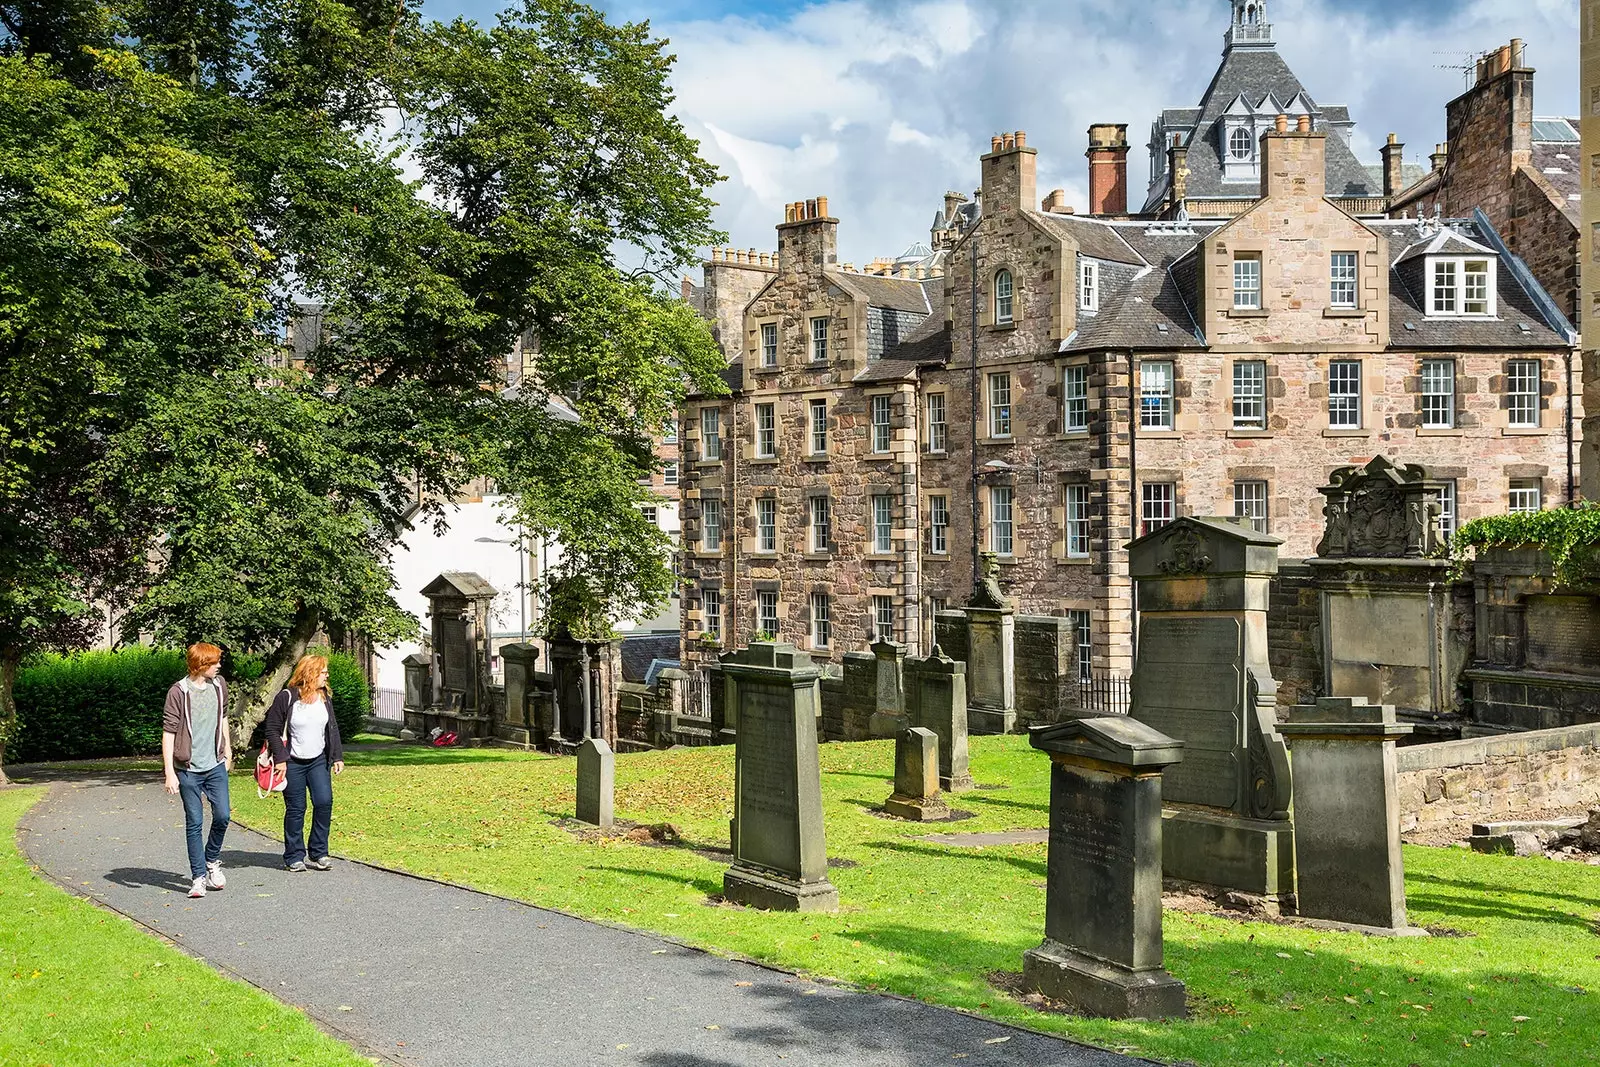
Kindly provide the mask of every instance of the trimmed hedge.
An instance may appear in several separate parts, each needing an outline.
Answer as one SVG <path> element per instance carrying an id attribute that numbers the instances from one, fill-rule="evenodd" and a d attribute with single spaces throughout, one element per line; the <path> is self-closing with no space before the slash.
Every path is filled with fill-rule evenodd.
<path id="1" fill-rule="evenodd" d="M 186 673 L 185 654 L 180 650 L 132 647 L 115 651 L 94 651 L 67 655 L 47 654 L 32 659 L 18 672 L 15 689 L 19 729 L 5 756 L 12 763 L 160 753 L 165 692 Z"/>
<path id="2" fill-rule="evenodd" d="M 15 688 L 19 731 L 5 754 L 8 763 L 17 763 L 160 754 L 163 710 L 167 689 L 186 674 L 185 654 L 182 650 L 135 647 L 111 651 L 92 651 L 69 655 L 47 654 L 31 659 L 18 673 Z M 329 658 L 329 684 L 341 733 L 348 738 L 364 729 L 372 706 L 371 693 L 357 660 L 348 655 L 317 649 Z M 224 677 L 251 680 L 260 676 L 260 663 L 257 657 L 241 656 L 224 662 Z"/>

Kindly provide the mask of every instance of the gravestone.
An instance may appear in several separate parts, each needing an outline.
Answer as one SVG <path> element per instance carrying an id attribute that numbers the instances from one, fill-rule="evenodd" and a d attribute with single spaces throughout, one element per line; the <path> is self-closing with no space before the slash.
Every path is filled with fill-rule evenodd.
<path id="1" fill-rule="evenodd" d="M 539 728 L 533 714 L 533 682 L 540 650 L 535 645 L 524 643 L 512 643 L 501 647 L 500 652 L 504 665 L 504 686 L 506 701 L 504 720 L 496 724 L 495 733 L 501 740 L 531 748 L 539 743 Z"/>
<path id="2" fill-rule="evenodd" d="M 614 778 L 614 753 L 602 738 L 588 738 L 577 748 L 577 786 L 576 819 L 609 830 L 613 824 Z"/>
<path id="3" fill-rule="evenodd" d="M 940 795 L 938 767 L 938 737 L 929 729 L 913 727 L 902 731 L 896 740 L 895 780 L 894 793 L 885 801 L 884 809 L 887 814 L 914 821 L 935 821 L 949 818 L 950 812 Z"/>
<path id="4" fill-rule="evenodd" d="M 1184 759 L 1184 745 L 1135 719 L 1117 716 L 1074 720 L 1030 730 L 1030 745 L 1049 754 L 1052 761 L 1045 932 L 1043 944 L 1024 954 L 1023 987 L 1069 1003 L 1089 1015 L 1111 1018 L 1180 1018 L 1185 1014 L 1185 986 L 1164 969 L 1162 923 L 1162 772 Z"/>
<path id="5" fill-rule="evenodd" d="M 427 728 L 425 721 L 427 710 L 435 701 L 432 666 L 432 657 L 419 652 L 409 655 L 403 660 L 405 689 L 403 707 L 403 717 L 404 729 L 410 731 L 413 738 L 426 732 Z"/>
<path id="6" fill-rule="evenodd" d="M 1362 698 L 1320 698 L 1315 705 L 1294 707 L 1279 728 L 1291 750 L 1294 779 L 1295 852 L 1298 881 L 1297 915 L 1391 933 L 1421 932 L 1407 926 L 1396 778 L 1395 740 L 1412 733 L 1413 726 L 1397 722 L 1393 705 L 1375 705 Z"/>
<path id="7" fill-rule="evenodd" d="M 906 661 L 908 713 L 913 725 L 931 730 L 938 737 L 939 787 L 947 793 L 963 792 L 975 788 L 969 769 L 968 752 L 968 712 L 966 690 L 966 665 L 945 655 L 937 644 L 927 659 Z"/>
<path id="8" fill-rule="evenodd" d="M 904 674 L 906 646 L 890 641 L 878 641 L 869 646 L 876 662 L 876 692 L 874 710 L 869 720 L 869 733 L 878 738 L 896 737 L 907 726 Z"/>
<path id="9" fill-rule="evenodd" d="M 749 647 L 719 657 L 730 693 L 737 699 L 738 730 L 735 745 L 735 810 L 731 828 L 734 863 L 724 877 L 724 897 L 729 901 L 767 909 L 791 911 L 830 911 L 838 909 L 838 892 L 828 880 L 817 737 L 820 672 L 806 654 L 785 643 L 755 642 Z"/>
<path id="10" fill-rule="evenodd" d="M 968 621 L 968 718 L 970 731 L 975 734 L 1001 734 L 1010 732 L 1016 726 L 1015 667 L 1015 611 L 1001 589 L 998 556 L 984 552 L 981 556 L 981 572 L 965 611 Z"/>
<path id="11" fill-rule="evenodd" d="M 422 716 L 424 732 L 437 726 L 446 731 L 456 733 L 463 743 L 480 743 L 491 738 L 494 727 L 487 696 L 490 672 L 489 613 L 496 589 L 475 572 L 443 572 L 420 592 L 428 599 L 431 624 L 431 643 L 436 660 L 435 692 Z"/>
<path id="12" fill-rule="evenodd" d="M 1129 544 L 1129 569 L 1137 585 L 1138 639 L 1131 716 L 1184 744 L 1185 759 L 1166 776 L 1164 792 L 1168 808 L 1163 836 L 1165 874 L 1169 877 L 1243 891 L 1276 901 L 1294 891 L 1289 765 L 1286 747 L 1276 728 L 1276 686 L 1268 667 L 1266 615 L 1271 577 L 1277 570 L 1279 540 L 1233 520 L 1185 517 Z"/>

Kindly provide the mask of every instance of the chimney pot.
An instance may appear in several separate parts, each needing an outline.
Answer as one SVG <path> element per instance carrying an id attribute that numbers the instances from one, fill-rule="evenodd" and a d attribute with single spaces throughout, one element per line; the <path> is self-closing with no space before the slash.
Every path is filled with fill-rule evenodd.
<path id="1" fill-rule="evenodd" d="M 1276 117 L 1275 124 L 1275 128 L 1277 132 L 1284 133 L 1288 131 L 1288 115 L 1280 114 Z"/>
<path id="2" fill-rule="evenodd" d="M 1397 143 L 1397 135 L 1391 131 L 1387 136 L 1387 144 L 1393 145 Z"/>
<path id="3" fill-rule="evenodd" d="M 817 208 L 819 217 L 828 217 L 828 201 L 827 197 L 817 197 Z"/>
<path id="4" fill-rule="evenodd" d="M 1015 147 L 1020 149 L 1026 147 L 1026 133 L 1022 130 L 1016 130 L 1014 137 Z"/>
<path id="5" fill-rule="evenodd" d="M 1311 132 L 1311 115 L 1303 114 L 1297 118 L 1297 132 L 1302 133 L 1307 133 Z"/>
<path id="6" fill-rule="evenodd" d="M 1001 151 L 1004 145 L 1004 140 L 1002 136 L 998 135 L 992 136 L 991 149 L 992 153 Z"/>

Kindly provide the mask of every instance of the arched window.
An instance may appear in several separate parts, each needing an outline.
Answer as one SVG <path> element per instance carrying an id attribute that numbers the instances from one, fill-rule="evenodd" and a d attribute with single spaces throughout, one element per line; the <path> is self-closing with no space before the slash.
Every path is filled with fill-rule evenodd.
<path id="1" fill-rule="evenodd" d="M 1014 321 L 1013 299 L 1014 293 L 1013 276 L 1009 270 L 1002 269 L 996 275 L 994 281 L 994 293 L 995 323 L 1006 324 Z"/>
<path id="2" fill-rule="evenodd" d="M 1233 131 L 1229 138 L 1229 148 L 1230 156 L 1235 160 L 1243 161 L 1251 159 L 1253 154 L 1253 140 L 1250 130 L 1239 128 Z"/>
<path id="3" fill-rule="evenodd" d="M 1248 25 L 1255 26 L 1259 24 L 1259 16 L 1257 8 L 1252 5 L 1247 7 L 1246 12 L 1246 21 Z"/>

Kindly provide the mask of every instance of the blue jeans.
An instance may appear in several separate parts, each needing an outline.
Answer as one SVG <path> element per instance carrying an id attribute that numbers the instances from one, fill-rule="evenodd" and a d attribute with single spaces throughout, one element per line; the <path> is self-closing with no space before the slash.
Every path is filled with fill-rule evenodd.
<path id="1" fill-rule="evenodd" d="M 188 855 L 193 879 L 204 877 L 207 862 L 216 862 L 220 857 L 224 836 L 230 824 L 231 816 L 227 767 L 219 764 L 206 772 L 194 772 L 184 769 L 176 770 L 184 812 Z M 210 801 L 212 813 L 209 835 L 203 842 L 202 833 L 203 808 L 202 796 Z"/>
<path id="2" fill-rule="evenodd" d="M 328 856 L 333 796 L 330 768 L 325 754 L 309 760 L 290 759 L 287 765 L 286 777 L 284 829 L 284 861 L 287 866 L 307 859 L 307 844 L 304 837 L 304 827 L 308 789 L 312 808 L 312 825 L 309 844 L 309 856 L 315 860 Z"/>

